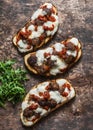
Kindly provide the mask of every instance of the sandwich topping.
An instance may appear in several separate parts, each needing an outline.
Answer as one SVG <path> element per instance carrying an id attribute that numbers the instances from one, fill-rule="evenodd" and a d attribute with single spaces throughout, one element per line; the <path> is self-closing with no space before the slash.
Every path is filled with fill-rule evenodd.
<path id="1" fill-rule="evenodd" d="M 32 50 L 34 50 L 34 48 L 39 47 L 44 40 L 48 37 L 52 37 L 54 35 L 58 28 L 58 17 L 53 5 L 50 3 L 46 3 L 44 4 L 37 10 L 36 11 L 32 16 L 30 20 L 17 34 L 13 39 L 13 41 L 16 45 L 18 47 L 19 51 L 24 52 Z"/>
<path id="2" fill-rule="evenodd" d="M 55 80 L 44 82 L 38 85 L 34 88 L 31 90 L 30 90 L 22 104 L 22 114 L 21 118 L 23 122 L 27 125 L 33 125 L 35 121 L 36 121 L 41 117 L 45 115 L 54 109 L 59 105 L 69 100 L 75 96 L 75 92 L 73 88 L 71 86 L 67 81 L 68 80 L 62 79 L 58 79 L 56 80 Z"/>
<path id="3" fill-rule="evenodd" d="M 27 59 L 28 65 L 33 67 L 39 74 L 44 75 L 48 73 L 51 75 L 55 75 L 59 73 L 63 73 L 67 68 L 69 65 L 73 64 L 77 57 L 81 46 L 80 43 L 77 38 L 73 37 L 68 40 L 66 40 L 61 43 L 57 43 L 52 46 L 45 49 L 36 51 L 36 53 L 32 55 Z"/>

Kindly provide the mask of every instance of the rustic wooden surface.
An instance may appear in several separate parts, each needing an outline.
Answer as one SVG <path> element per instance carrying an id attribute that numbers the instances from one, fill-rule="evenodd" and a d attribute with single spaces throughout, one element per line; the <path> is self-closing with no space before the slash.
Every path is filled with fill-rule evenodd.
<path id="1" fill-rule="evenodd" d="M 40 121 L 35 125 L 31 128 L 26 128 L 22 126 L 19 115 L 20 111 L 21 103 L 20 103 L 14 107 L 9 103 L 7 103 L 7 107 L 6 110 L 0 108 L 0 130 L 31 130 L 29 129 L 36 130 L 93 130 L 93 0 L 51 0 L 51 4 L 52 3 L 58 8 L 59 22 L 60 23 L 58 32 L 50 43 L 47 44 L 47 46 L 56 42 L 56 41 L 60 41 L 69 36 L 73 36 L 73 35 L 80 39 L 82 42 L 83 49 L 83 53 L 82 57 L 78 63 L 74 66 L 66 73 L 64 75 L 60 75 L 56 77 L 51 77 L 51 79 L 56 78 L 62 77 L 67 79 L 71 82 L 74 87 L 76 91 L 76 98 L 70 102 L 49 115 Z M 23 63 L 23 56 L 19 54 L 15 47 L 13 46 L 12 42 L 12 38 L 15 33 L 23 26 L 33 13 L 40 5 L 46 1 L 50 1 L 48 0 L 0 0 L 0 61 L 3 60 L 12 59 L 16 59 L 16 64 L 17 66 L 21 66 L 25 69 L 26 69 Z M 27 92 L 29 91 L 32 86 L 43 81 L 45 81 L 50 78 L 47 78 L 41 77 L 28 73 L 29 81 L 25 83 L 25 85 Z"/>

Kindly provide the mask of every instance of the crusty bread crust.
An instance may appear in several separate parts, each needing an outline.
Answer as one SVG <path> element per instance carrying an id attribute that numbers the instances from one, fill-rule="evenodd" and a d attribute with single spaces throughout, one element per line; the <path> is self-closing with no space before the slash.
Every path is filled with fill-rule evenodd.
<path id="1" fill-rule="evenodd" d="M 35 54 L 37 52 L 32 52 L 34 53 L 30 53 L 24 56 L 24 60 L 25 64 L 29 71 L 34 73 L 35 74 L 40 74 L 32 67 L 34 66 L 30 66 L 27 61 L 30 56 Z M 82 54 L 81 47 L 81 42 L 79 40 L 80 45 L 79 43 L 80 50 L 79 48 L 78 54 L 74 62 L 73 63 L 68 65 L 67 69 L 74 65 L 80 58 Z M 50 73 L 47 73 L 43 76 L 50 76 Z M 67 42 L 68 41 L 72 38 L 68 38 Z M 61 42 L 64 43 L 64 41 Z M 66 71 L 65 69 L 64 73 Z M 51 45 L 51 47 L 52 47 L 52 46 Z"/>
<path id="2" fill-rule="evenodd" d="M 28 125 L 27 123 L 28 121 L 27 120 L 23 118 L 23 111 L 21 111 L 20 116 L 21 120 L 23 124 L 23 125 L 28 127 L 32 126 L 36 123 L 41 119 L 46 116 L 53 111 L 67 103 L 68 101 L 75 97 L 75 89 L 74 92 L 71 98 L 69 100 L 68 98 L 64 101 L 56 106 L 55 108 L 51 109 L 51 111 L 50 112 L 46 112 L 48 113 L 44 115 L 36 120 L 32 125 Z M 29 95 L 29 93 L 28 93 L 25 98 L 23 102 L 26 101 L 28 101 Z M 73 88 L 74 89 L 70 83 L 65 79 L 67 84 L 69 84 L 71 88 Z M 40 82 L 39 84 L 34 86 L 33 88 L 32 86 L 32 89 L 37 88 L 37 86 L 41 84 Z M 56 81 L 54 80 L 50 80 L 52 81 Z M 57 80 L 58 80 L 60 79 L 56 79 L 57 82 Z"/>
<path id="3" fill-rule="evenodd" d="M 47 42 L 51 40 L 53 36 L 51 35 L 52 36 L 48 36 L 39 44 L 41 45 L 38 45 L 33 48 L 24 50 L 21 52 L 21 49 L 20 51 L 21 53 L 26 53 L 35 51 L 39 48 L 43 46 L 44 44 L 49 43 Z M 13 44 L 17 47 L 18 51 L 19 49 L 17 45 L 16 39 L 18 38 L 19 33 L 21 29 L 18 29 L 20 30 L 16 33 L 18 34 L 15 34 L 12 41 L 13 41 Z M 57 13 L 57 9 L 53 4 L 53 8 L 55 11 L 56 16 L 58 12 Z M 30 22 L 32 21 L 30 20 L 22 27 L 24 27 Z M 55 35 L 55 34 L 54 33 L 54 35 Z"/>

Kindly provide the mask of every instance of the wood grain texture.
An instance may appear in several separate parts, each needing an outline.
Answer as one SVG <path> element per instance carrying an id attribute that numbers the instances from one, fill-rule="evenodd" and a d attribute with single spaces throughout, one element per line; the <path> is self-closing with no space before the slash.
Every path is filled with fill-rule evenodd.
<path id="1" fill-rule="evenodd" d="M 63 75 L 61 75 L 54 77 L 50 77 L 50 79 L 59 78 L 65 78 L 69 80 L 74 87 L 76 91 L 76 98 L 70 102 L 49 115 L 43 119 L 38 123 L 31 128 L 26 128 L 22 126 L 19 115 L 20 113 L 21 103 L 17 104 L 14 108 L 10 103 L 5 104 L 7 105 L 6 110 L 0 108 L 0 130 L 31 130 L 29 129 L 36 130 L 92 130 L 93 128 L 93 73 L 93 0 L 52 0 L 51 1 L 58 9 L 59 21 L 60 25 L 59 29 L 53 40 L 46 45 L 47 46 L 56 42 L 61 41 L 68 37 L 69 36 L 75 36 L 80 39 L 81 42 L 82 40 L 83 49 L 83 53 L 82 57 L 76 65 L 71 68 L 68 72 Z M 21 66 L 25 69 L 26 69 L 24 65 L 23 59 L 23 55 L 20 55 L 19 53 L 13 45 L 12 42 L 12 38 L 17 31 L 23 26 L 33 13 L 41 4 L 51 0 L 48 0 L 1 0 L 0 3 L 0 61 L 3 60 L 12 59 L 16 59 L 16 66 Z M 28 72 L 29 81 L 25 83 L 25 85 L 27 92 L 30 90 L 32 86 L 43 81 L 45 81 L 49 79 L 49 78 L 42 77 L 31 74 Z"/>

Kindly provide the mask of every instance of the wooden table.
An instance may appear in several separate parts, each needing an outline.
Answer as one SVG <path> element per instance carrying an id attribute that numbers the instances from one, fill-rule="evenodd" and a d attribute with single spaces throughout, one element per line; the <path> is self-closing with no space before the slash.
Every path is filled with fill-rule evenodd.
<path id="1" fill-rule="evenodd" d="M 62 107 L 60 108 L 43 119 L 38 123 L 31 128 L 26 128 L 22 126 L 19 115 L 20 111 L 21 103 L 17 104 L 15 107 L 11 105 L 13 104 L 7 103 L 7 105 L 6 110 L 2 108 L 0 108 L 0 130 L 31 130 L 29 129 L 36 130 L 93 130 L 93 0 L 51 0 L 52 3 L 58 8 L 59 22 L 59 29 L 57 33 L 51 42 L 50 42 L 45 46 L 49 46 L 49 45 L 62 40 L 68 37 L 69 36 L 73 36 L 73 35 L 80 39 L 82 43 L 83 49 L 83 53 L 82 57 L 78 63 L 71 68 L 68 72 L 63 75 L 55 76 L 57 77 L 47 78 L 38 76 L 31 74 L 28 71 L 29 82 L 28 80 L 25 84 L 26 90 L 28 92 L 32 86 L 43 81 L 45 81 L 49 79 L 61 78 L 65 78 L 69 80 L 72 84 L 74 87 L 76 91 L 76 98 Z M 10 59 L 16 59 L 16 66 L 20 67 L 20 66 L 26 69 L 24 65 L 23 56 L 18 53 L 17 49 L 13 46 L 12 42 L 12 38 L 17 31 L 23 26 L 33 13 L 40 5 L 46 1 L 47 3 L 47 0 L 1 0 L 0 3 L 0 61 Z"/>

